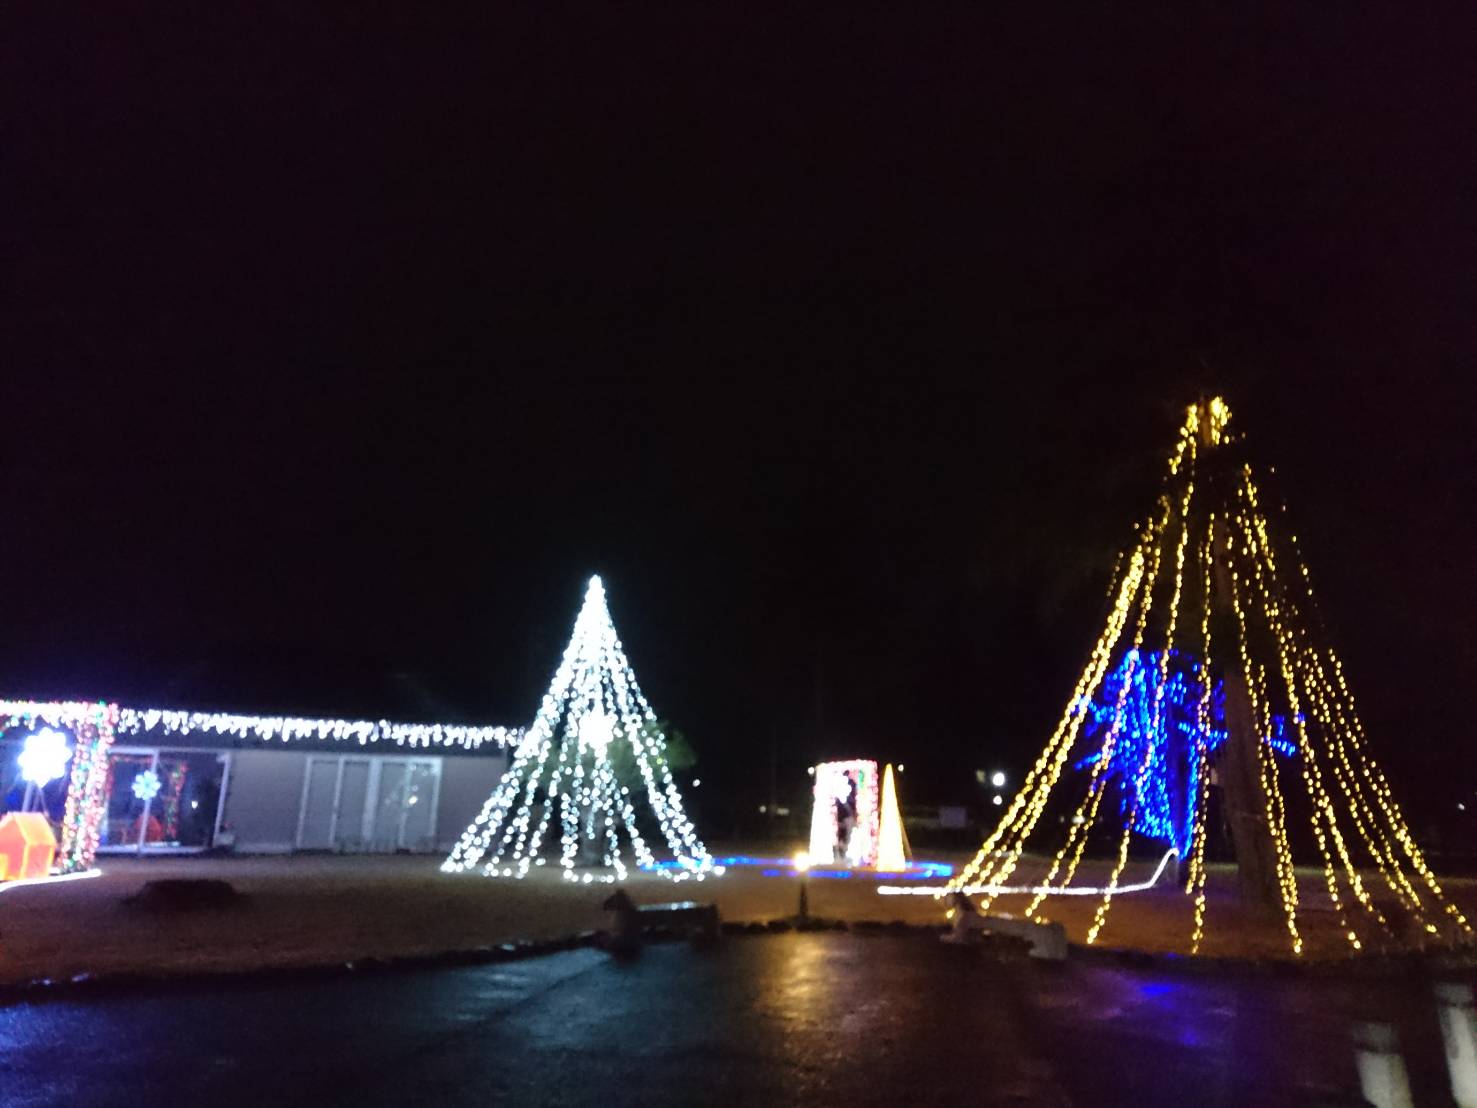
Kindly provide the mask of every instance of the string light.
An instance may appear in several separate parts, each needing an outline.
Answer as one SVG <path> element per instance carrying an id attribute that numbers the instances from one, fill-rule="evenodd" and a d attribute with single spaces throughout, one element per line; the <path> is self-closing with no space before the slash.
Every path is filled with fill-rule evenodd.
<path id="1" fill-rule="evenodd" d="M 1206 907 L 1206 883 L 1205 846 L 1207 835 L 1206 814 L 1209 804 L 1209 773 L 1204 771 L 1208 762 L 1211 725 L 1212 684 L 1208 660 L 1211 656 L 1212 632 L 1210 622 L 1212 601 L 1210 565 L 1217 514 L 1212 510 L 1208 515 L 1206 530 L 1199 551 L 1198 565 L 1202 572 L 1202 609 L 1200 639 L 1203 660 L 1198 667 L 1200 694 L 1196 708 L 1196 726 L 1194 732 L 1196 748 L 1195 773 L 1195 794 L 1197 798 L 1193 818 L 1186 893 L 1194 898 L 1191 944 L 1191 954 L 1197 953 L 1204 934 Z"/>
<path id="2" fill-rule="evenodd" d="M 1224 685 L 1215 680 L 1204 701 L 1200 695 L 1202 680 L 1209 682 L 1208 669 L 1191 656 L 1177 649 L 1160 652 L 1129 650 L 1117 668 L 1104 681 L 1098 698 L 1084 706 L 1089 721 L 1081 738 L 1090 751 L 1073 765 L 1081 771 L 1100 759 L 1103 733 L 1121 713 L 1120 733 L 1104 777 L 1120 785 L 1120 813 L 1128 814 L 1134 797 L 1133 784 L 1137 766 L 1147 765 L 1133 820 L 1134 833 L 1166 842 L 1182 859 L 1192 858 L 1195 828 L 1200 818 L 1199 761 L 1218 751 L 1228 736 L 1224 720 Z M 1277 715 L 1265 742 L 1284 757 L 1296 754 L 1296 744 L 1284 736 L 1284 718 Z M 1173 771 L 1178 759 L 1184 759 L 1186 772 Z M 1120 690 L 1128 683 L 1128 694 L 1120 699 Z"/>
<path id="3" fill-rule="evenodd" d="M 874 864 L 879 871 L 899 872 L 906 868 L 905 834 L 896 792 L 893 767 L 888 764 L 884 772 L 881 796 L 881 808 L 878 825 L 876 854 Z"/>
<path id="4" fill-rule="evenodd" d="M 441 868 L 448 873 L 480 867 L 487 876 L 524 878 L 532 867 L 547 865 L 542 843 L 557 816 L 560 838 L 559 863 L 564 879 L 586 883 L 621 880 L 628 873 L 623 838 L 636 865 L 676 880 L 705 878 L 715 866 L 687 815 L 665 756 L 665 739 L 631 669 L 614 628 L 600 577 L 591 577 L 571 638 L 533 724 L 520 736 L 510 768 Z M 636 804 L 642 798 L 657 823 L 675 865 L 660 866 L 639 827 Z M 628 749 L 640 775 L 639 796 L 617 778 L 611 754 Z M 582 851 L 598 853 L 599 866 L 580 867 Z"/>
<path id="5" fill-rule="evenodd" d="M 1304 949 L 1289 819 L 1303 811 L 1322 864 L 1324 890 L 1349 947 L 1361 951 L 1373 935 L 1390 942 L 1398 933 L 1370 886 L 1381 881 L 1425 935 L 1470 942 L 1472 927 L 1441 890 L 1368 747 L 1339 658 L 1313 637 L 1313 584 L 1293 536 L 1286 544 L 1293 573 L 1280 572 L 1281 556 L 1250 465 L 1227 466 L 1225 452 L 1242 440 L 1230 431 L 1231 411 L 1221 398 L 1190 407 L 1173 451 L 1157 512 L 1136 528 L 1139 540 L 1117 561 L 1109 616 L 1057 727 L 1002 818 L 974 858 L 946 887 L 908 893 L 941 896 L 960 891 L 989 900 L 1003 894 L 1029 894 L 1028 918 L 1052 895 L 1100 896 L 1086 941 L 1100 938 L 1115 894 L 1153 887 L 1170 854 L 1148 883 L 1120 884 L 1133 836 L 1161 840 L 1186 863 L 1183 890 L 1194 902 L 1190 950 L 1199 951 L 1206 929 L 1206 814 L 1213 764 L 1234 756 L 1227 701 L 1232 677 L 1249 713 L 1255 760 L 1248 783 L 1260 805 L 1250 833 L 1270 839 L 1270 866 L 1293 954 Z M 1079 770 L 1082 793 L 1063 841 L 1038 884 L 1008 884 L 1069 762 Z M 1074 883 L 1090 832 L 1115 806 L 1119 819 L 1117 847 L 1106 885 L 1087 888 Z M 1189 652 L 1175 641 L 1186 596 L 1199 605 L 1198 631 L 1191 623 Z M 1235 643 L 1212 645 L 1212 611 L 1227 611 Z M 1103 806 L 1104 795 L 1115 787 L 1118 804 Z M 1089 749 L 1072 760 L 1080 736 Z M 1168 598 L 1157 596 L 1161 576 Z"/>
<path id="6" fill-rule="evenodd" d="M 504 748 L 516 745 L 522 736 L 519 730 L 493 726 L 475 726 L 435 723 L 426 724 L 281 716 L 257 716 L 217 712 L 196 712 L 153 708 L 143 709 L 119 708 L 118 731 L 123 734 L 162 733 L 166 735 L 187 735 L 198 732 L 267 743 L 272 742 L 329 741 L 365 745 L 388 743 L 410 748 L 455 747 L 475 752 L 485 746 Z"/>
<path id="7" fill-rule="evenodd" d="M 1025 895 L 1082 897 L 1099 896 L 1107 893 L 1108 887 L 1079 886 L 1069 887 L 1042 885 L 1024 885 L 1016 886 L 969 884 L 956 889 L 950 886 L 950 890 L 968 895 L 980 895 L 996 897 L 1004 895 Z M 1120 886 L 1115 890 L 1118 894 L 1146 891 L 1157 885 L 1168 865 L 1170 859 L 1177 856 L 1175 850 L 1165 852 L 1149 878 L 1144 881 Z M 881 895 L 938 896 L 938 889 L 926 887 L 883 885 L 876 890 Z"/>

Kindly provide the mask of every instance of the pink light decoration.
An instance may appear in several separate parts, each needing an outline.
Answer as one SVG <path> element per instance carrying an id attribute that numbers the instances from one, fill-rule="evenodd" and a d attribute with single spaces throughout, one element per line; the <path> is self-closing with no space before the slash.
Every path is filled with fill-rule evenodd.
<path id="1" fill-rule="evenodd" d="M 809 847 L 812 864 L 824 865 L 830 862 L 855 866 L 872 866 L 876 863 L 879 825 L 879 787 L 877 762 L 870 760 L 848 760 L 823 763 L 815 767 L 814 798 Z M 850 812 L 853 804 L 855 812 L 843 851 L 841 843 L 839 810 Z"/>

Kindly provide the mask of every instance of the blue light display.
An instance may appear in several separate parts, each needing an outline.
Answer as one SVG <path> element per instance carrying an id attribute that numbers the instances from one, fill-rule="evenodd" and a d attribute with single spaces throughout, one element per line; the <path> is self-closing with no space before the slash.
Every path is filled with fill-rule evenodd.
<path id="1" fill-rule="evenodd" d="M 1102 749 L 1116 719 L 1120 720 L 1110 760 L 1099 777 L 1098 788 L 1117 786 L 1123 815 L 1133 812 L 1135 832 L 1164 842 L 1187 858 L 1195 825 L 1202 742 L 1197 741 L 1202 690 L 1199 661 L 1187 654 L 1171 649 L 1166 663 L 1159 652 L 1129 650 L 1114 671 L 1105 678 L 1095 699 L 1079 701 L 1075 709 L 1084 716 L 1083 745 L 1094 750 L 1075 764 L 1078 770 L 1093 766 L 1102 756 Z M 1211 686 L 1203 745 L 1206 755 L 1213 755 L 1226 741 L 1224 684 L 1219 679 Z M 1281 756 L 1296 755 L 1296 742 L 1288 735 L 1284 716 L 1274 715 L 1265 742 Z M 1141 767 L 1145 767 L 1142 795 L 1134 805 L 1134 781 Z"/>

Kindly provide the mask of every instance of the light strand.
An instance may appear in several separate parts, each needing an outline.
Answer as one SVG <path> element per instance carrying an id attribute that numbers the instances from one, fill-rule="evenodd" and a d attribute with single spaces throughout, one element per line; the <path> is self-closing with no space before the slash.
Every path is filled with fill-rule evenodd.
<path id="1" fill-rule="evenodd" d="M 558 865 L 565 880 L 606 883 L 624 879 L 628 873 L 625 840 L 633 863 L 674 880 L 702 879 L 714 870 L 713 862 L 686 813 L 666 755 L 666 739 L 634 676 L 611 620 L 602 582 L 592 577 L 572 635 L 534 721 L 517 748 L 512 765 L 441 867 L 451 873 L 479 867 L 486 876 L 525 877 L 532 867 L 545 865 L 544 842 L 557 816 L 559 834 Z M 675 863 L 660 866 L 639 825 L 633 787 L 638 787 Z M 614 749 L 629 751 L 640 782 L 622 783 L 610 758 Z"/>

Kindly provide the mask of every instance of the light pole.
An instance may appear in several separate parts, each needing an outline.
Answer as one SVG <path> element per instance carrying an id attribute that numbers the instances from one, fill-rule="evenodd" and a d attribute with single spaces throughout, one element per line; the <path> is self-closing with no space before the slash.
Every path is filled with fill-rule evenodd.
<path id="1" fill-rule="evenodd" d="M 807 921 L 809 917 L 808 910 L 808 874 L 811 863 L 808 851 L 799 851 L 794 855 L 793 864 L 799 879 L 799 886 L 797 920 L 802 921 Z"/>

